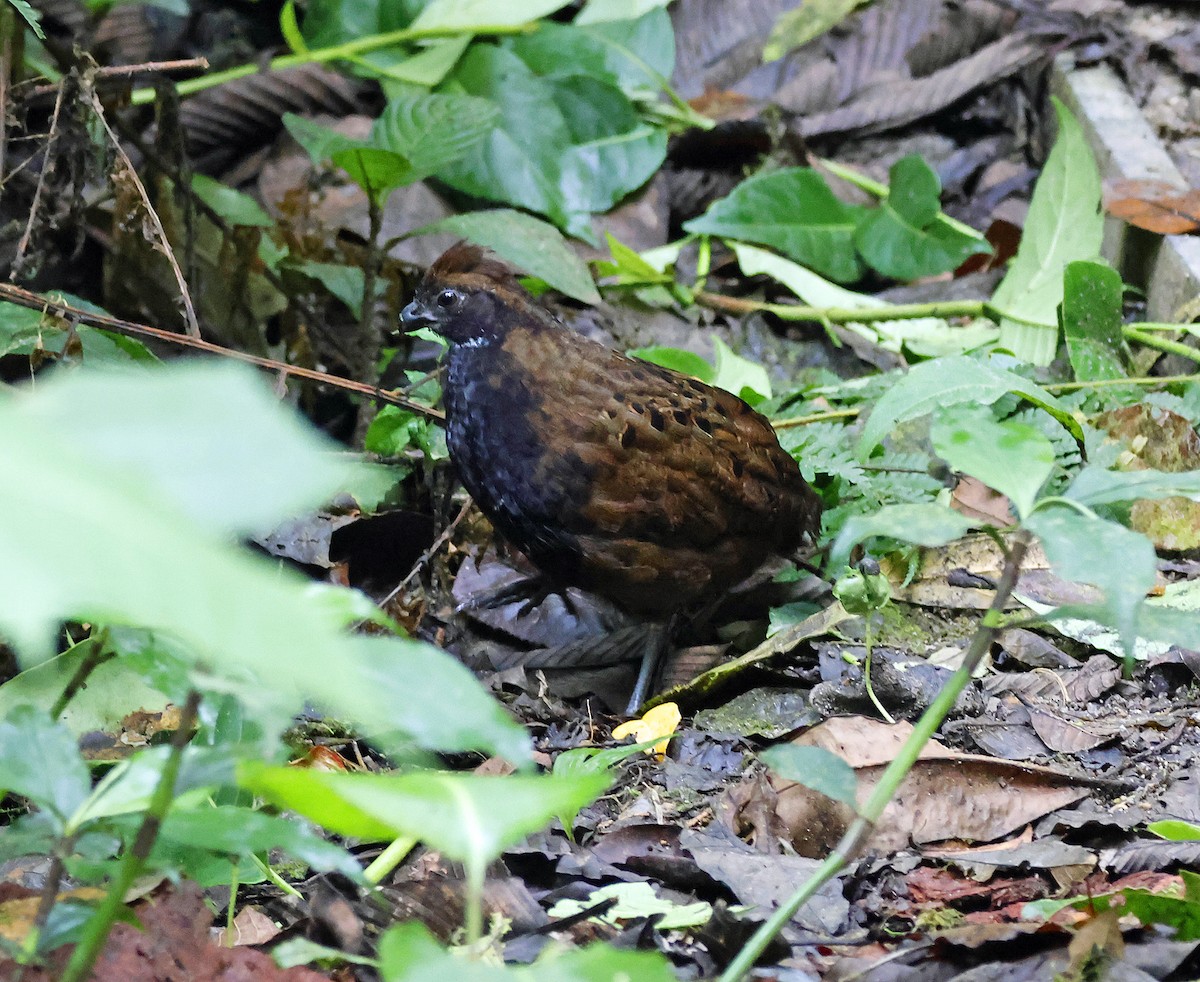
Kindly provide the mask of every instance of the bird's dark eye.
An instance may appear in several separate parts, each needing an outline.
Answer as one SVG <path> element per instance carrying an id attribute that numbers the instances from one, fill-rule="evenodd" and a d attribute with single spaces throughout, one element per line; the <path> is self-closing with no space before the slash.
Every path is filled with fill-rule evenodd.
<path id="1" fill-rule="evenodd" d="M 437 296 L 435 301 L 438 306 L 444 308 L 449 308 L 455 305 L 458 301 L 460 296 L 456 291 L 447 289 L 440 292 Z"/>

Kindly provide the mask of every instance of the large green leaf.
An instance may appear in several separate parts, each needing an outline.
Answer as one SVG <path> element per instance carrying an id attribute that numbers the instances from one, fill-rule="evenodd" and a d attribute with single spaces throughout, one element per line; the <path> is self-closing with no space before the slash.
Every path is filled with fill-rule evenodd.
<path id="1" fill-rule="evenodd" d="M 898 423 L 960 404 L 990 405 L 1006 393 L 1016 394 L 1054 416 L 1081 445 L 1084 438 L 1080 424 L 1054 397 L 1035 384 L 1013 373 L 965 356 L 938 359 L 916 365 L 881 397 L 871 412 L 859 441 L 858 454 L 864 460 Z"/>
<path id="2" fill-rule="evenodd" d="M 602 793 L 612 781 L 611 775 L 600 773 L 559 776 L 485 776 L 444 772 L 420 772 L 404 774 L 349 774 L 270 766 L 249 762 L 241 766 L 238 783 L 252 792 L 312 819 L 331 831 L 362 838 L 387 839 L 409 835 L 478 870 L 499 856 L 506 847 L 516 844 L 559 814 L 583 807 Z"/>
<path id="3" fill-rule="evenodd" d="M 372 127 L 370 145 L 401 154 L 409 163 L 414 175 L 406 183 L 426 177 L 467 154 L 486 137 L 498 120 L 499 112 L 490 101 L 469 96 L 437 93 L 416 95 L 392 99 Z"/>
<path id="4" fill-rule="evenodd" d="M 1014 420 L 997 421 L 987 409 L 956 407 L 938 413 L 931 434 L 934 449 L 953 469 L 976 478 L 989 487 L 1007 496 L 1020 518 L 1031 512 L 1038 493 L 1054 468 L 1055 454 L 1051 442 L 1036 427 Z"/>
<path id="5" fill-rule="evenodd" d="M 1063 298 L 1063 273 L 1072 261 L 1092 259 L 1098 255 L 1102 237 L 1101 186 L 1098 170 L 1079 123 L 1059 100 L 1053 99 L 1059 125 L 1059 135 L 1035 187 L 1017 255 L 993 298 L 993 305 L 1004 317 L 1001 323 L 1001 344 L 1022 359 L 1041 365 L 1049 364 L 1057 349 L 1058 307 Z"/>
<path id="6" fill-rule="evenodd" d="M 798 262 L 840 282 L 853 282 L 861 277 L 863 268 L 855 249 L 854 232 L 864 209 L 843 203 L 835 197 L 822 176 L 811 168 L 791 168 L 755 176 L 742 182 L 726 197 L 715 202 L 704 215 L 685 223 L 686 231 L 748 241 L 772 247 Z"/>
<path id="7" fill-rule="evenodd" d="M 653 175 L 665 157 L 666 133 L 641 123 L 628 98 L 611 82 L 581 73 L 542 79 L 511 47 L 473 45 L 448 78 L 444 87 L 494 101 L 502 115 L 486 140 L 463 159 L 439 171 L 440 178 L 457 189 L 480 198 L 505 202 L 543 214 L 571 234 L 589 237 L 588 219 L 591 213 L 606 210 Z"/>
<path id="8" fill-rule="evenodd" d="M 141 375 L 66 377 L 42 385 L 32 394 L 0 403 L 0 508 L 10 519 L 0 526 L 0 596 L 0 627 L 28 659 L 48 653 L 55 626 L 63 619 L 144 626 L 179 640 L 181 653 L 200 669 L 195 685 L 236 691 L 267 732 L 278 732 L 307 699 L 318 698 L 326 709 L 381 733 L 401 729 L 423 746 L 447 749 L 486 749 L 520 761 L 528 758 L 528 739 L 518 725 L 487 700 L 477 682 L 445 653 L 416 641 L 352 638 L 341 631 L 352 604 L 330 603 L 331 592 L 237 548 L 226 531 L 277 514 L 282 507 L 316 506 L 330 483 L 311 477 L 341 473 L 342 464 L 330 469 L 324 444 L 305 434 L 249 371 L 192 364 Z M 473 717 L 446 712 L 430 698 L 414 702 L 409 693 L 430 693 L 421 685 L 444 686 L 448 697 L 470 706 Z M 203 503 L 185 479 L 199 466 L 214 471 L 194 478 L 209 494 Z M 129 437 L 122 439 L 116 422 L 125 421 Z"/>
<path id="9" fill-rule="evenodd" d="M 531 34 L 511 41 L 512 49 L 539 75 L 549 78 L 585 73 L 627 87 L 658 87 L 661 81 L 670 76 L 674 66 L 674 38 L 669 17 L 660 7 L 632 20 L 625 19 L 589 24 L 581 29 L 579 20 L 570 26 L 547 22 Z"/>
<path id="10" fill-rule="evenodd" d="M 260 531 L 335 494 L 350 479 L 355 466 L 350 458 L 280 405 L 266 384 L 232 363 L 211 362 L 135 374 L 81 373 L 67 384 L 45 384 L 0 406 L 0 429 L 47 430 L 54 442 L 72 444 L 72 462 L 84 468 L 91 462 L 120 469 L 148 498 L 164 501 L 191 520 L 217 532 L 244 533 Z"/>
<path id="11" fill-rule="evenodd" d="M 0 355 L 66 354 L 72 359 L 91 367 L 126 366 L 133 362 L 155 362 L 157 358 L 138 340 L 54 317 L 41 310 L 33 310 L 0 300 Z M 86 310 L 103 313 L 102 309 L 70 295 L 52 292 L 51 296 Z M 73 343 L 79 346 L 74 353 L 69 352 Z"/>
<path id="12" fill-rule="evenodd" d="M 496 209 L 454 215 L 418 230 L 416 234 L 440 231 L 454 233 L 474 243 L 491 249 L 523 271 L 539 278 L 566 295 L 590 304 L 599 303 L 600 296 L 587 267 L 571 249 L 560 232 L 551 225 L 524 213 L 509 209 Z"/>

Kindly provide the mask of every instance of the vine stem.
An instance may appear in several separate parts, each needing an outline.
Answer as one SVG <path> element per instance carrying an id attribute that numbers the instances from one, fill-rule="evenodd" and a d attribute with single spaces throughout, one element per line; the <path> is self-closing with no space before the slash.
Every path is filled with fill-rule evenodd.
<path id="1" fill-rule="evenodd" d="M 743 314 L 757 311 L 770 313 L 784 320 L 795 321 L 813 321 L 837 323 L 889 321 L 925 318 L 985 317 L 995 319 L 987 302 L 980 300 L 960 300 L 860 308 L 817 307 L 804 305 L 778 304 L 732 297 L 706 291 L 698 291 L 695 295 L 697 301 L 714 309 L 737 314 Z"/>
<path id="2" fill-rule="evenodd" d="M 1022 563 L 1032 538 L 1028 531 L 1020 530 L 1015 534 L 993 601 L 971 641 L 962 663 L 915 725 L 910 736 L 881 776 L 878 783 L 835 849 L 806 882 L 765 921 L 719 977 L 719 982 L 740 982 L 747 975 L 772 939 L 781 932 L 798 910 L 829 880 L 844 868 L 866 844 L 886 807 L 918 759 L 920 752 L 948 714 L 991 645 L 998 630 L 1003 609 L 1015 587 Z"/>
<path id="3" fill-rule="evenodd" d="M 90 976 L 93 967 L 125 903 L 125 895 L 145 865 L 173 799 L 183 753 L 196 722 L 200 700 L 199 691 L 191 690 L 181 711 L 178 727 L 172 738 L 170 752 L 132 845 L 125 854 L 105 897 L 84 927 L 82 935 L 61 977 L 59 982 L 82 982 Z"/>
<path id="4" fill-rule="evenodd" d="M 278 56 L 270 60 L 265 67 L 258 63 L 248 63 L 210 74 L 179 82 L 176 87 L 180 96 L 187 96 L 244 77 L 267 71 L 276 71 L 311 63 L 323 63 L 339 60 L 352 60 L 363 54 L 404 43 L 420 40 L 455 36 L 468 32 L 475 35 L 507 35 L 529 33 L 536 28 L 536 23 L 530 22 L 516 25 L 477 25 L 467 29 L 462 27 L 410 28 L 372 35 L 336 45 Z M 130 105 L 145 105 L 154 101 L 156 91 L 152 88 L 140 88 L 131 92 Z"/>

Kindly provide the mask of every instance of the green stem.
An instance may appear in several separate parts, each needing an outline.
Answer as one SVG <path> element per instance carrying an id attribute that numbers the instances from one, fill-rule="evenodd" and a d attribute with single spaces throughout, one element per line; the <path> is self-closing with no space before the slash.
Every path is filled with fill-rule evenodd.
<path id="1" fill-rule="evenodd" d="M 988 303 L 981 300 L 961 300 L 859 308 L 820 307 L 762 302 L 701 291 L 696 294 L 697 301 L 712 308 L 734 313 L 767 312 L 787 321 L 827 321 L 833 323 L 861 323 L 928 318 L 986 317 L 993 319 Z"/>
<path id="2" fill-rule="evenodd" d="M 1140 330 L 1141 324 L 1124 325 L 1123 332 L 1125 338 L 1164 352 L 1181 356 L 1193 362 L 1200 363 L 1200 350 L 1188 346 L 1183 343 L 1160 337 L 1153 333 L 1147 333 Z"/>
<path id="3" fill-rule="evenodd" d="M 871 679 L 871 672 L 873 652 L 874 632 L 874 623 L 873 616 L 875 611 L 867 613 L 864 639 L 866 652 L 864 662 L 864 683 L 867 694 L 871 702 L 887 723 L 894 725 L 896 721 L 878 699 L 874 691 Z"/>
<path id="4" fill-rule="evenodd" d="M 862 406 L 793 417 L 772 421 L 772 426 L 777 430 L 790 428 L 830 420 L 856 417 L 862 413 Z"/>
<path id="5" fill-rule="evenodd" d="M 403 836 L 396 839 L 387 846 L 374 861 L 369 864 L 364 871 L 364 877 L 371 885 L 376 886 L 408 855 L 419 840 L 413 837 Z"/>
<path id="6" fill-rule="evenodd" d="M 172 739 L 170 752 L 132 845 L 125 854 L 105 897 L 84 927 L 82 935 L 59 982 L 81 982 L 88 978 L 110 932 L 124 905 L 126 893 L 142 870 L 154 844 L 163 820 L 171 806 L 184 749 L 190 738 L 196 721 L 200 698 L 199 693 L 192 689 L 180 714 L 179 725 Z"/>
<path id="7" fill-rule="evenodd" d="M 719 982 L 739 982 L 748 974 L 771 940 L 787 925 L 798 910 L 829 880 L 842 870 L 866 843 L 888 804 L 918 759 L 922 749 L 952 709 L 958 697 L 970 681 L 978 665 L 989 649 L 998 630 L 987 617 L 1002 612 L 1016 583 L 1020 568 L 1031 541 L 1031 535 L 1022 529 L 1015 537 L 991 606 L 973 637 L 962 664 L 953 674 L 914 726 L 911 734 L 882 775 L 870 797 L 835 849 L 807 881 L 765 921 L 719 977 Z"/>
<path id="8" fill-rule="evenodd" d="M 1092 389 L 1133 385 L 1142 386 L 1151 386 L 1200 381 L 1200 374 L 1186 374 L 1170 376 L 1148 376 L 1046 384 L 1042 387 L 1052 393 L 1067 392 L 1086 389 Z"/>
<path id="9" fill-rule="evenodd" d="M 463 27 L 418 28 L 408 28 L 360 38 L 337 45 L 279 56 L 270 60 L 265 71 L 277 71 L 305 64 L 351 59 L 361 54 L 418 40 L 452 36 L 464 33 Z M 182 98 L 237 79 L 263 72 L 265 67 L 258 63 L 249 63 L 177 83 L 177 91 Z M 478 25 L 469 29 L 469 33 L 479 35 L 505 35 L 529 33 L 536 29 L 536 22 L 515 25 Z M 141 88 L 133 91 L 130 98 L 132 106 L 152 103 L 156 95 L 153 88 Z"/>

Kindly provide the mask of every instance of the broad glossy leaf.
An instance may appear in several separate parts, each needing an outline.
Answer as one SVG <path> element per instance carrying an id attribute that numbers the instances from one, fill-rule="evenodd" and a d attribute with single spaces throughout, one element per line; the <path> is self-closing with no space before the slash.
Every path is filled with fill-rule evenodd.
<path id="1" fill-rule="evenodd" d="M 898 423 L 959 404 L 990 405 L 1005 394 L 1014 393 L 1047 412 L 1062 424 L 1081 445 L 1084 437 L 1079 423 L 1055 398 L 1035 384 L 1011 372 L 994 367 L 986 362 L 963 356 L 932 360 L 916 365 L 879 399 L 865 425 L 859 442 L 858 455 L 863 461 Z"/>
<path id="2" fill-rule="evenodd" d="M 474 243 L 491 249 L 523 271 L 539 278 L 566 295 L 585 303 L 594 304 L 600 302 L 600 296 L 586 266 L 569 246 L 563 236 L 555 227 L 532 216 L 510 209 L 496 209 L 454 215 L 421 229 L 420 233 L 440 231 L 452 232 Z"/>
<path id="3" fill-rule="evenodd" d="M 622 19 L 580 27 L 579 18 L 571 26 L 547 22 L 531 34 L 513 39 L 511 47 L 536 73 L 548 78 L 585 73 L 627 87 L 658 88 L 662 79 L 669 78 L 674 67 L 674 37 L 669 17 L 663 9 L 656 9 L 633 20 Z"/>
<path id="4" fill-rule="evenodd" d="M 891 537 L 900 541 L 923 546 L 941 546 L 959 538 L 975 525 L 971 519 L 947 507 L 932 503 L 912 503 L 886 506 L 869 515 L 855 515 L 847 520 L 832 547 L 830 563 L 832 568 L 840 568 L 847 563 L 852 547 L 870 537 L 878 535 Z"/>
<path id="5" fill-rule="evenodd" d="M 642 17 L 651 12 L 665 9 L 672 0 L 588 0 L 573 22 L 577 25 L 622 21 Z"/>
<path id="6" fill-rule="evenodd" d="M 1098 255 L 1102 239 L 1101 184 L 1097 167 L 1080 126 L 1069 110 L 1057 98 L 1053 99 L 1059 125 L 1059 135 L 1036 184 L 1017 255 L 993 297 L 994 307 L 1008 316 L 1001 323 L 1001 344 L 1020 358 L 1041 365 L 1049 364 L 1057 349 L 1058 326 L 1057 309 L 1063 298 L 1063 273 L 1069 262 L 1092 259 Z"/>
<path id="7" fill-rule="evenodd" d="M 781 744 L 761 750 L 759 757 L 772 771 L 781 777 L 801 784 L 834 800 L 843 802 L 857 809 L 857 779 L 853 768 L 839 756 L 824 748 L 791 744 Z"/>
<path id="8" fill-rule="evenodd" d="M 1036 427 L 1014 420 L 996 421 L 988 410 L 956 408 L 939 413 L 931 433 L 934 449 L 954 470 L 970 475 L 1009 498 L 1020 517 L 1026 517 L 1032 509 L 1038 493 L 1053 469 L 1056 454 L 1050 442 Z"/>
<path id="9" fill-rule="evenodd" d="M 1095 586 L 1104 592 L 1104 602 L 1097 607 L 1073 607 L 1069 613 L 1073 616 L 1085 615 L 1115 626 L 1121 635 L 1126 651 L 1130 651 L 1137 634 L 1139 612 L 1148 591 L 1154 584 L 1156 564 L 1154 549 L 1148 539 L 1113 522 L 1081 514 L 1072 508 L 1053 504 L 1034 511 L 1025 521 L 1026 526 L 1037 535 L 1056 573 L 1066 579 Z"/>
<path id="10" fill-rule="evenodd" d="M 729 195 L 713 204 L 704 215 L 685 223 L 686 231 L 753 242 L 772 247 L 798 262 L 840 282 L 853 282 L 861 277 L 863 268 L 855 250 L 854 232 L 864 210 L 844 203 L 835 197 L 821 175 L 809 168 L 791 168 L 755 176 L 740 183 Z"/>
<path id="11" fill-rule="evenodd" d="M 1069 355 L 1076 379 L 1082 381 L 1117 379 L 1126 376 L 1124 361 L 1126 349 L 1122 331 L 1123 315 L 1123 285 L 1120 275 L 1105 263 L 1079 260 L 1068 264 L 1064 273 L 1064 294 L 1061 309 L 1061 321 Z"/>
<path id="12" fill-rule="evenodd" d="M 631 105 L 616 86 L 579 74 L 557 80 L 541 79 L 513 50 L 486 45 L 473 45 L 448 79 L 446 85 L 495 102 L 502 116 L 487 138 L 467 157 L 441 170 L 438 177 L 460 190 L 481 198 L 506 202 L 543 214 L 573 235 L 590 235 L 586 221 L 591 212 L 604 210 L 646 181 L 657 169 L 665 155 L 665 133 L 639 123 Z"/>
<path id="13" fill-rule="evenodd" d="M 569 777 L 517 776 L 498 777 L 433 771 L 402 774 L 345 774 L 245 763 L 239 773 L 239 784 L 251 791 L 307 816 L 333 832 L 378 840 L 410 835 L 454 859 L 478 869 L 497 858 L 504 849 L 546 825 L 556 815 L 578 809 L 598 797 L 612 781 L 608 774 L 580 774 Z"/>

